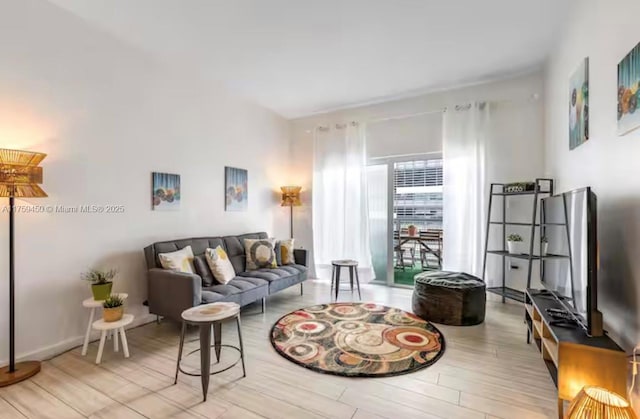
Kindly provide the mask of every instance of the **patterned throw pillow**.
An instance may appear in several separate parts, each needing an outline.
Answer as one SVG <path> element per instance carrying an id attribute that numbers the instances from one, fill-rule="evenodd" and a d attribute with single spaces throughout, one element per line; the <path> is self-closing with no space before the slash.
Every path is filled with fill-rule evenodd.
<path id="1" fill-rule="evenodd" d="M 278 265 L 287 265 L 295 263 L 294 252 L 294 239 L 289 239 L 285 240 L 279 240 L 276 247 L 279 254 Z"/>
<path id="2" fill-rule="evenodd" d="M 244 242 L 246 257 L 246 267 L 247 271 L 260 269 L 261 268 L 276 268 L 277 266 L 275 251 L 275 240 L 271 239 L 245 239 Z"/>
<path id="3" fill-rule="evenodd" d="M 218 282 L 222 284 L 226 284 L 232 280 L 235 276 L 235 271 L 226 252 L 221 246 L 217 246 L 215 249 L 207 248 L 205 251 L 205 256 L 209 267 L 213 275 Z"/>
<path id="4" fill-rule="evenodd" d="M 187 246 L 181 250 L 169 253 L 161 253 L 157 255 L 163 268 L 174 271 L 193 274 L 195 272 L 193 264 L 194 256 L 191 246 Z"/>

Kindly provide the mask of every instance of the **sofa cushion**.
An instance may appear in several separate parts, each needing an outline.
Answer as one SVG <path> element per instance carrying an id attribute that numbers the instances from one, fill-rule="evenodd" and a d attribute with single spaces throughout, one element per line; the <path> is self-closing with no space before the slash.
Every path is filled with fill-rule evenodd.
<path id="1" fill-rule="evenodd" d="M 290 264 L 288 265 L 282 266 L 277 269 L 280 269 L 288 272 L 291 274 L 298 274 L 303 273 L 308 271 L 308 267 L 307 267 L 303 265 L 294 264 Z"/>
<path id="2" fill-rule="evenodd" d="M 158 255 L 162 268 L 179 272 L 194 274 L 195 272 L 193 263 L 194 255 L 191 246 L 185 246 L 183 249 L 166 253 L 161 253 Z"/>
<path id="3" fill-rule="evenodd" d="M 295 263 L 294 252 L 293 253 L 295 239 L 291 238 L 292 239 L 277 240 L 275 248 L 277 264 L 279 266 L 294 264 Z"/>
<path id="4" fill-rule="evenodd" d="M 229 301 L 244 305 L 248 304 L 265 297 L 269 294 L 269 284 L 265 279 L 246 277 L 236 277 L 227 284 L 219 284 L 204 288 L 202 292 L 202 304 L 219 301 Z"/>
<path id="5" fill-rule="evenodd" d="M 226 297 L 225 296 L 216 292 L 203 290 L 201 294 L 202 305 L 203 304 L 207 304 L 217 302 L 222 300 Z"/>
<path id="6" fill-rule="evenodd" d="M 236 277 L 226 284 L 219 284 L 213 285 L 209 287 L 203 288 L 203 290 L 212 291 L 226 296 L 245 291 L 261 286 L 268 284 L 268 281 L 259 278 L 241 277 Z"/>
<path id="7" fill-rule="evenodd" d="M 248 277 L 259 278 L 265 280 L 269 282 L 283 278 L 293 275 L 293 274 L 285 270 L 278 268 L 264 268 L 256 270 L 238 273 L 239 277 Z"/>
<path id="8" fill-rule="evenodd" d="M 296 284 L 303 282 L 305 278 L 300 275 L 289 275 L 291 276 L 284 277 L 274 281 L 270 282 L 269 286 L 269 290 L 270 294 L 290 287 Z"/>
<path id="9" fill-rule="evenodd" d="M 202 286 L 207 287 L 211 286 L 217 283 L 207 263 L 205 255 L 199 255 L 194 257 L 194 265 L 196 273 L 201 276 L 202 280 Z"/>
<path id="10" fill-rule="evenodd" d="M 227 253 L 236 273 L 245 271 L 246 267 L 246 260 L 244 243 L 244 239 L 264 239 L 268 237 L 266 233 L 263 232 L 259 233 L 247 234 L 236 236 L 227 236 L 223 237 L 224 247 Z"/>
<path id="11" fill-rule="evenodd" d="M 246 257 L 246 266 L 245 270 L 248 271 L 264 268 L 277 268 L 277 264 L 275 250 L 275 239 L 245 239 L 244 242 Z"/>
<path id="12" fill-rule="evenodd" d="M 205 257 L 208 265 L 215 278 L 219 283 L 226 284 L 232 280 L 236 275 L 233 267 L 226 253 L 222 246 L 218 246 L 214 249 L 208 247 L 205 252 Z"/>

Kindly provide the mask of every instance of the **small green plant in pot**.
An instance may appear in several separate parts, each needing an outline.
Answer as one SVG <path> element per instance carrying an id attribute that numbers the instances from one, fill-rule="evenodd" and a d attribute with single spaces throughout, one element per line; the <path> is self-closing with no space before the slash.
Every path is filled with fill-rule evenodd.
<path id="1" fill-rule="evenodd" d="M 117 272 L 114 268 L 108 271 L 104 271 L 96 269 L 92 269 L 82 274 L 82 279 L 91 283 L 91 287 L 94 299 L 97 301 L 102 301 L 107 299 L 111 294 L 113 282 L 112 281 Z"/>
<path id="2" fill-rule="evenodd" d="M 118 294 L 114 294 L 105 299 L 103 303 L 103 320 L 106 322 L 114 322 L 119 320 L 123 317 L 124 309 L 124 301 Z"/>
<path id="3" fill-rule="evenodd" d="M 508 250 L 509 254 L 520 254 L 524 253 L 522 245 L 523 245 L 523 238 L 518 234 L 510 234 L 507 238 L 507 242 Z"/>

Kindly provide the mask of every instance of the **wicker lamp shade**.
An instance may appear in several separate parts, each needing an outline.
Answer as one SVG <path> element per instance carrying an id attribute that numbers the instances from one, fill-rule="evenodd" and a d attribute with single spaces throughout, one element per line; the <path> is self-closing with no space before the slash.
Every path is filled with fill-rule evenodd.
<path id="1" fill-rule="evenodd" d="M 300 196 L 302 187 L 298 186 L 281 186 L 282 195 L 281 206 L 300 206 L 302 205 Z"/>
<path id="2" fill-rule="evenodd" d="M 38 166 L 41 161 L 46 157 L 46 154 L 34 152 L 8 149 L 0 149 L 0 197 L 46 197 L 47 195 L 39 185 L 43 180 L 43 174 L 42 167 Z"/>
<path id="3" fill-rule="evenodd" d="M 638 419 L 627 400 L 619 395 L 603 388 L 591 386 L 585 386 L 574 399 L 571 404 L 566 418 L 571 419 Z"/>

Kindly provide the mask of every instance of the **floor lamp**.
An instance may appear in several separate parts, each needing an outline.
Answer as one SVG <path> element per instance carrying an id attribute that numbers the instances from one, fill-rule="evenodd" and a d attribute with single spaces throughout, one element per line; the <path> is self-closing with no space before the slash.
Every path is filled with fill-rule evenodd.
<path id="1" fill-rule="evenodd" d="M 37 165 L 45 158 L 47 154 L 18 150 L 0 149 L 0 197 L 9 197 L 9 365 L 0 368 L 0 387 L 11 385 L 29 378 L 40 371 L 40 362 L 36 361 L 15 362 L 15 275 L 14 238 L 15 228 L 14 223 L 15 213 L 14 198 L 46 197 L 48 195 L 37 185 L 42 183 L 43 173 L 42 168 Z"/>
<path id="2" fill-rule="evenodd" d="M 302 205 L 300 196 L 302 187 L 298 186 L 281 186 L 282 195 L 281 206 L 290 206 L 290 230 L 291 238 L 293 238 L 293 207 Z"/>

